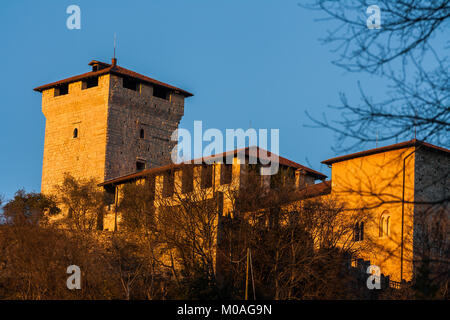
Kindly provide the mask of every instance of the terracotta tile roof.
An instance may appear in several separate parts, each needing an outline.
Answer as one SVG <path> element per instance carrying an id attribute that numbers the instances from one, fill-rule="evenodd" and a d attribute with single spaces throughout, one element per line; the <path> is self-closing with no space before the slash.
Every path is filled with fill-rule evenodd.
<path id="1" fill-rule="evenodd" d="M 332 186 L 331 180 L 327 181 L 325 181 L 321 183 L 310 185 L 304 188 L 297 191 L 293 192 L 291 201 L 306 199 L 321 196 L 330 194 L 332 189 L 331 184 Z"/>
<path id="2" fill-rule="evenodd" d="M 229 155 L 237 156 L 238 152 L 243 152 L 247 156 L 253 155 L 252 150 L 256 150 L 258 159 L 266 159 L 271 156 L 271 152 L 258 147 L 248 147 L 246 148 L 238 149 L 202 158 L 192 160 L 186 163 L 174 164 L 153 168 L 111 179 L 99 184 L 99 186 L 103 186 L 111 184 L 123 183 L 123 182 L 136 179 L 150 175 L 159 173 L 173 169 L 177 169 L 187 165 L 192 165 L 206 163 L 220 162 Z M 280 156 L 279 157 L 279 164 L 283 166 L 290 167 L 296 169 L 301 169 L 318 179 L 322 180 L 326 178 L 327 176 L 319 172 L 297 163 Z"/>
<path id="3" fill-rule="evenodd" d="M 441 147 L 422 141 L 415 139 L 403 142 L 383 147 L 368 150 L 350 154 L 337 157 L 322 161 L 323 164 L 331 165 L 331 164 L 352 159 L 362 157 L 394 150 L 412 147 L 417 147 L 421 146 L 439 152 L 450 153 L 450 150 L 445 148 Z"/>
<path id="4" fill-rule="evenodd" d="M 262 208 L 275 204 L 288 204 L 294 202 L 313 198 L 328 195 L 331 193 L 332 185 L 331 180 L 327 181 L 324 181 L 320 183 L 309 185 L 301 189 L 291 191 L 286 194 L 276 191 L 269 193 L 266 197 L 262 197 L 257 205 L 261 207 L 258 208 Z"/>
<path id="5" fill-rule="evenodd" d="M 47 84 L 34 88 L 35 91 L 41 92 L 46 89 L 52 88 L 62 84 L 69 83 L 92 77 L 93 77 L 110 73 L 113 74 L 131 77 L 139 80 L 143 82 L 161 86 L 171 89 L 187 97 L 193 96 L 193 94 L 184 90 L 162 82 L 116 65 L 106 63 L 94 60 L 89 63 L 89 65 L 98 64 L 102 66 L 103 68 L 97 71 L 93 71 L 82 74 L 61 80 Z"/>
<path id="6" fill-rule="evenodd" d="M 206 161 L 212 159 L 218 159 L 220 160 L 229 155 L 233 154 L 235 156 L 240 152 L 244 152 L 246 156 L 253 155 L 255 151 L 258 159 L 269 160 L 272 154 L 271 152 L 259 147 L 246 147 L 248 148 L 237 149 L 219 154 L 207 157 L 202 160 Z M 322 173 L 302 165 L 283 157 L 278 156 L 279 162 L 280 165 L 289 167 L 297 169 L 302 169 L 307 172 L 314 176 L 318 179 L 325 179 L 327 176 Z"/>

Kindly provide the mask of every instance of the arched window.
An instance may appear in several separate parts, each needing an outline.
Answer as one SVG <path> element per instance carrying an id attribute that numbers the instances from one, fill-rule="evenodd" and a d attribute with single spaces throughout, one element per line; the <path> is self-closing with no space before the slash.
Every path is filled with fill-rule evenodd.
<path id="1" fill-rule="evenodd" d="M 144 133 L 144 129 L 140 129 L 140 139 L 144 139 L 145 134 Z"/>
<path id="2" fill-rule="evenodd" d="M 389 236 L 390 236 L 390 217 L 389 215 L 386 219 L 386 235 Z"/>
<path id="3" fill-rule="evenodd" d="M 73 131 L 73 138 L 78 138 L 78 130 L 76 127 Z"/>
<path id="4" fill-rule="evenodd" d="M 379 237 L 389 236 L 390 234 L 390 216 L 388 211 L 384 211 L 381 216 L 380 218 L 379 225 Z"/>

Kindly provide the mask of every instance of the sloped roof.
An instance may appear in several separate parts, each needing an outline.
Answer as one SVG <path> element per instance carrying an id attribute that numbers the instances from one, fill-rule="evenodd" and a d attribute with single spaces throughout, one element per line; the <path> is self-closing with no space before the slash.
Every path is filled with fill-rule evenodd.
<path id="1" fill-rule="evenodd" d="M 110 73 L 113 74 L 130 77 L 137 79 L 145 83 L 162 86 L 169 89 L 173 90 L 187 97 L 193 96 L 193 94 L 184 90 L 162 82 L 119 66 L 115 64 L 110 64 L 95 60 L 94 60 L 89 63 L 89 65 L 97 64 L 102 66 L 103 68 L 97 71 L 93 71 L 71 77 L 47 84 L 34 88 L 35 91 L 42 92 L 43 90 L 58 86 L 64 84 L 82 80 L 84 79 L 93 77 Z"/>
<path id="2" fill-rule="evenodd" d="M 332 184 L 331 180 L 327 181 L 325 181 L 317 184 L 309 185 L 308 186 L 304 188 L 294 192 L 292 196 L 292 200 L 300 200 L 331 194 Z"/>
<path id="3" fill-rule="evenodd" d="M 416 139 L 412 139 L 412 140 L 386 146 L 363 151 L 341 156 L 322 161 L 323 164 L 331 165 L 331 164 L 352 159 L 371 155 L 384 152 L 406 148 L 413 147 L 417 147 L 421 146 L 438 152 L 450 153 L 450 150 L 445 148 L 441 147 L 422 141 Z"/>
<path id="4" fill-rule="evenodd" d="M 221 161 L 228 156 L 237 156 L 239 152 L 243 152 L 247 156 L 253 156 L 255 151 L 258 159 L 269 159 L 272 154 L 271 152 L 258 147 L 246 147 L 248 148 L 237 149 L 206 157 L 196 159 L 186 162 L 178 164 L 172 164 L 164 166 L 152 168 L 144 170 L 108 180 L 98 185 L 103 186 L 113 184 L 122 183 L 129 180 L 138 179 L 150 175 L 155 174 L 189 165 L 217 162 Z M 297 169 L 301 169 L 318 179 L 322 180 L 326 178 L 327 176 L 319 172 L 280 156 L 278 156 L 278 161 L 280 165 Z"/>

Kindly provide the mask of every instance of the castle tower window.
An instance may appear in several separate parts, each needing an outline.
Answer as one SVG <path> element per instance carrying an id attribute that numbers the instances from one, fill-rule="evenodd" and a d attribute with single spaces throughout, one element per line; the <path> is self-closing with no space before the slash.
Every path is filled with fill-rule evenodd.
<path id="1" fill-rule="evenodd" d="M 98 86 L 98 77 L 92 77 L 87 79 L 82 82 L 82 88 L 83 90 L 86 89 Z"/>
<path id="2" fill-rule="evenodd" d="M 78 130 L 76 127 L 73 131 L 73 138 L 78 138 Z"/>
<path id="3" fill-rule="evenodd" d="M 213 169 L 213 165 L 203 165 L 201 171 L 201 188 L 203 188 L 203 189 L 212 187 L 212 181 L 213 175 L 212 173 Z"/>
<path id="4" fill-rule="evenodd" d="M 159 98 L 168 100 L 169 99 L 169 95 L 170 91 L 164 87 L 160 86 L 154 86 L 153 91 L 153 96 L 154 96 Z"/>
<path id="5" fill-rule="evenodd" d="M 134 91 L 138 91 L 139 87 L 139 82 L 135 79 L 127 77 L 124 77 L 123 80 L 123 87 Z"/>
<path id="6" fill-rule="evenodd" d="M 141 171 L 145 169 L 145 162 L 141 161 L 137 161 L 136 164 L 136 171 Z"/>
<path id="7" fill-rule="evenodd" d="M 145 135 L 144 129 L 140 129 L 140 139 L 144 139 Z"/>
<path id="8" fill-rule="evenodd" d="M 55 88 L 54 93 L 54 97 L 68 94 L 68 82 L 67 84 L 63 84 Z"/>

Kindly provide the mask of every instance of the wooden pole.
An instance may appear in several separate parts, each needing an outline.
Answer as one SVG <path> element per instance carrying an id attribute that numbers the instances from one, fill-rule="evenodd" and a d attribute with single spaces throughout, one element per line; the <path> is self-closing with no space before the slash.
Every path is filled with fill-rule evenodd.
<path id="1" fill-rule="evenodd" d="M 251 251 L 249 251 L 250 259 L 250 263 L 252 282 L 252 288 L 254 300 L 256 300 L 255 286 L 254 281 L 253 268 L 253 264 L 252 260 Z"/>
<path id="2" fill-rule="evenodd" d="M 245 300 L 248 300 L 248 289 L 249 267 L 249 248 L 247 248 L 247 259 L 246 274 L 246 278 L 245 295 Z"/>

